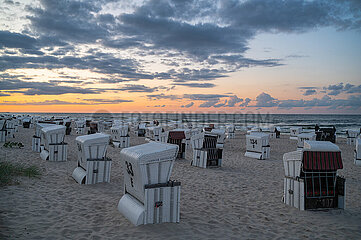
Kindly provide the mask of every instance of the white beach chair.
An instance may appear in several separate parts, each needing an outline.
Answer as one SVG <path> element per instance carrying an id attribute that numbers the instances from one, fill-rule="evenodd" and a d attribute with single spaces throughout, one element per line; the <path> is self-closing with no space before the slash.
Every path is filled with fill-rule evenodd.
<path id="1" fill-rule="evenodd" d="M 350 145 L 354 145 L 356 144 L 356 140 L 358 136 L 360 133 L 359 131 L 353 130 L 347 130 L 347 144 Z"/>
<path id="2" fill-rule="evenodd" d="M 108 134 L 98 133 L 87 135 L 77 137 L 76 140 L 78 151 L 78 160 L 77 158 L 78 167 L 73 171 L 72 176 L 79 184 L 93 184 L 105 182 L 110 182 L 111 163 L 111 159 L 106 157 L 106 152 L 110 137 Z"/>
<path id="3" fill-rule="evenodd" d="M 191 137 L 191 143 L 193 150 L 193 158 L 190 165 L 204 168 L 209 167 L 222 167 L 222 158 L 223 148 L 217 147 L 217 141 L 219 135 L 207 132 L 205 132 L 198 134 Z"/>
<path id="4" fill-rule="evenodd" d="M 211 132 L 212 134 L 216 134 L 217 136 L 217 148 L 223 149 L 224 145 L 224 144 L 226 137 L 225 129 L 212 129 Z"/>
<path id="5" fill-rule="evenodd" d="M 155 142 L 148 143 L 123 149 L 120 154 L 121 161 L 124 174 L 124 194 L 118 204 L 118 210 L 131 222 L 135 225 L 160 223 L 169 222 L 179 222 L 180 214 L 180 182 L 170 181 L 170 178 L 174 162 L 177 155 L 178 147 L 177 145 Z"/>
<path id="6" fill-rule="evenodd" d="M 235 126 L 232 124 L 228 125 L 226 127 L 226 137 L 229 139 L 234 139 L 235 137 Z"/>
<path id="7" fill-rule="evenodd" d="M 40 153 L 40 157 L 44 160 L 55 161 L 66 161 L 67 159 L 67 149 L 68 145 L 64 141 L 66 127 L 61 125 L 52 125 L 54 126 L 49 126 L 41 128 L 41 141 L 44 145 L 43 146 Z"/>
<path id="8" fill-rule="evenodd" d="M 0 121 L 0 142 L 5 142 L 6 140 L 7 131 L 6 130 L 6 120 L 2 119 Z"/>
<path id="9" fill-rule="evenodd" d="M 15 126 L 16 121 L 13 119 L 9 120 L 6 120 L 5 124 L 6 136 L 6 140 L 9 140 L 11 138 L 15 138 L 14 133 L 15 133 L 15 129 L 16 125 Z"/>
<path id="10" fill-rule="evenodd" d="M 246 151 L 245 156 L 248 157 L 257 159 L 262 160 L 269 159 L 270 157 L 270 153 L 269 136 L 268 134 L 260 132 L 251 132 L 251 134 L 250 135 L 246 135 Z"/>
<path id="11" fill-rule="evenodd" d="M 170 130 L 168 133 L 168 137 L 167 142 L 171 144 L 175 144 L 179 146 L 178 154 L 177 158 L 185 158 L 186 152 L 190 148 L 191 130 L 189 129 L 181 129 L 177 128 L 177 129 Z"/>
<path id="12" fill-rule="evenodd" d="M 356 141 L 356 148 L 354 154 L 354 163 L 359 166 L 361 166 L 361 138 L 357 138 Z"/>
<path id="13" fill-rule="evenodd" d="M 45 127 L 51 126 L 55 126 L 55 124 L 41 123 L 36 123 L 35 126 L 35 132 L 32 138 L 32 150 L 40 153 L 43 148 L 44 150 L 44 145 L 43 143 L 43 147 L 41 147 L 41 129 Z"/>
<path id="14" fill-rule="evenodd" d="M 302 127 L 291 127 L 290 130 L 290 139 L 294 140 L 298 140 L 298 137 L 297 136 L 302 133 Z"/>
<path id="15" fill-rule="evenodd" d="M 151 126 L 153 127 L 148 127 L 146 128 L 146 132 L 145 137 L 149 140 L 156 141 L 160 141 L 160 135 L 163 131 L 163 128 L 159 126 Z"/>
<path id="16" fill-rule="evenodd" d="M 284 170 L 285 170 L 283 203 L 295 207 L 301 210 L 313 209 L 336 208 L 344 209 L 346 196 L 345 185 L 345 179 L 337 175 L 337 170 L 343 168 L 341 156 L 341 152 L 338 146 L 330 142 L 309 141 L 305 140 L 303 150 L 286 153 L 283 156 Z"/>
<path id="17" fill-rule="evenodd" d="M 304 141 L 316 141 L 316 134 L 314 133 L 302 133 L 298 135 L 297 134 L 298 139 L 297 148 L 297 150 L 302 150 L 304 146 Z"/>
<path id="18" fill-rule="evenodd" d="M 124 148 L 129 147 L 130 145 L 130 138 L 128 133 L 129 129 L 128 130 L 128 125 L 117 125 L 110 128 L 111 135 L 111 138 L 112 142 L 115 147 Z"/>
<path id="19" fill-rule="evenodd" d="M 75 130 L 76 134 L 80 134 L 83 135 L 87 133 L 86 128 L 86 120 L 78 120 L 76 121 L 75 122 Z"/>

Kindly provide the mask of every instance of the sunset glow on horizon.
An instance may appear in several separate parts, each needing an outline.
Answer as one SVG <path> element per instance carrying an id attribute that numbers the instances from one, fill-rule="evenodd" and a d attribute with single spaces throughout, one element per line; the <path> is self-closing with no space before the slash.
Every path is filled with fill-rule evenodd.
<path id="1" fill-rule="evenodd" d="M 49 0 L 25 1 L 0 0 L 0 112 L 57 112 L 61 113 L 120 112 L 208 112 L 241 113 L 251 112 L 268 113 L 361 114 L 361 2 L 353 0 L 309 1 L 254 0 L 236 1 L 118 1 L 114 2 L 92 1 L 53 1 Z"/>

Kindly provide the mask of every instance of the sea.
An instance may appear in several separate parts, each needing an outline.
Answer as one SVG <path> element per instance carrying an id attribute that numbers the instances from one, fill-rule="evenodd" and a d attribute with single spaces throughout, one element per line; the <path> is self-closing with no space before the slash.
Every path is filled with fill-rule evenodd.
<path id="1" fill-rule="evenodd" d="M 43 116 L 59 118 L 60 117 L 68 117 L 76 119 L 81 119 L 83 118 L 97 120 L 111 120 L 115 119 L 132 122 L 135 121 L 151 121 L 156 120 L 163 124 L 172 123 L 191 123 L 194 125 L 202 126 L 210 124 L 215 124 L 215 126 L 223 126 L 229 124 L 234 124 L 241 127 L 264 126 L 274 125 L 280 127 L 282 132 L 289 132 L 289 128 L 295 126 L 299 126 L 309 130 L 314 129 L 316 124 L 322 127 L 330 127 L 335 126 L 338 135 L 345 135 L 347 130 L 356 130 L 360 131 L 361 125 L 361 115 L 342 115 L 334 114 L 330 115 L 322 114 L 263 114 L 247 113 L 243 114 L 209 113 L 163 113 L 159 112 L 151 113 L 113 113 L 108 112 L 104 113 L 21 113 L 36 116 Z"/>

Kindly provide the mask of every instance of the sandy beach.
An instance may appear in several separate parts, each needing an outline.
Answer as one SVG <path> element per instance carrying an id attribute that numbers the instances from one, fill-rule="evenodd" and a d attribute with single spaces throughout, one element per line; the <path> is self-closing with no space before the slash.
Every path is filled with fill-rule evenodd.
<path id="1" fill-rule="evenodd" d="M 297 142 L 284 135 L 279 139 L 271 139 L 271 160 L 256 160 L 245 157 L 245 135 L 237 131 L 236 139 L 227 139 L 224 146 L 223 163 L 222 168 L 204 169 L 190 166 L 192 151 L 188 151 L 186 160 L 176 160 L 171 179 L 181 181 L 181 218 L 178 224 L 170 223 L 135 227 L 117 211 L 117 204 L 123 193 L 123 171 L 121 167 L 119 154 L 120 149 L 109 146 L 107 154 L 112 160 L 111 183 L 91 185 L 79 185 L 71 176 L 77 160 L 74 130 L 65 140 L 69 145 L 67 162 L 51 162 L 42 160 L 38 153 L 31 151 L 31 138 L 35 130 L 19 127 L 19 132 L 15 133 L 15 141 L 21 141 L 26 146 L 22 149 L 7 149 L 1 146 L 1 155 L 5 154 L 8 161 L 25 163 L 41 167 L 43 174 L 40 179 L 19 178 L 20 184 L 0 188 L 0 239 L 210 239 L 361 239 L 361 168 L 353 164 L 354 146 L 346 145 L 346 140 L 340 137 L 336 142 L 342 151 L 344 169 L 338 172 L 346 178 L 346 210 L 302 211 L 285 205 L 282 201 L 284 171 L 282 157 L 284 153 L 296 150 Z M 145 143 L 144 138 L 131 136 L 131 146 Z"/>

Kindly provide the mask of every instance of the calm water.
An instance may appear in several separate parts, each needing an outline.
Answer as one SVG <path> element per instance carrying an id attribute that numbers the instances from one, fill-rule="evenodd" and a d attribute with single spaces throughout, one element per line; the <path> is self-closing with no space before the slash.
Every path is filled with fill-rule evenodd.
<path id="1" fill-rule="evenodd" d="M 220 114 L 201 114 L 195 113 L 189 114 L 181 113 L 177 114 L 173 113 L 31 113 L 31 115 L 48 116 L 68 116 L 72 118 L 86 118 L 98 120 L 104 119 L 102 120 L 118 119 L 127 121 L 138 120 L 147 121 L 157 120 L 162 123 L 168 123 L 174 121 L 191 122 L 195 124 L 204 124 L 213 123 L 223 125 L 229 123 L 233 123 L 239 126 L 262 125 L 267 125 L 271 124 L 282 127 L 282 129 L 287 129 L 292 126 L 301 126 L 304 128 L 313 128 L 317 124 L 321 126 L 335 126 L 338 134 L 343 134 L 346 129 L 350 129 L 359 130 L 361 126 L 361 115 L 324 115 L 302 114 Z"/>

